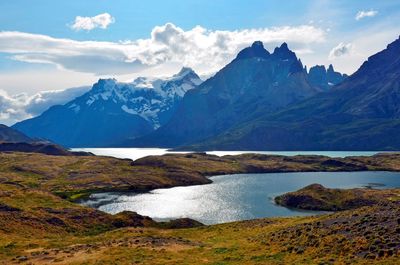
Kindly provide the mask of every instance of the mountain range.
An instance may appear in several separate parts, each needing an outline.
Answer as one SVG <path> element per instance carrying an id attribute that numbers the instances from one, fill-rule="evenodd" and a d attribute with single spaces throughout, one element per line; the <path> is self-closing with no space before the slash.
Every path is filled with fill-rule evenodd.
<path id="1" fill-rule="evenodd" d="M 368 58 L 355 73 L 327 92 L 316 95 L 272 114 L 265 113 L 252 120 L 240 124 L 218 135 L 188 146 L 189 149 L 207 150 L 212 149 L 225 150 L 229 149 L 266 150 L 400 150 L 400 38 L 399 38 L 382 51 Z"/>
<path id="2" fill-rule="evenodd" d="M 251 46 L 241 51 L 233 61 L 222 69 L 214 76 L 206 81 L 197 88 L 187 93 L 175 113 L 167 124 L 149 135 L 134 140 L 128 145 L 143 147 L 147 146 L 166 147 L 173 147 L 195 143 L 220 134 L 240 125 L 256 119 L 261 116 L 274 113 L 290 105 L 305 99 L 324 92 L 329 85 L 327 80 L 334 82 L 341 82 L 346 77 L 338 74 L 342 77 L 341 81 L 326 75 L 334 75 L 333 67 L 329 67 L 329 71 L 319 71 L 319 79 L 312 79 L 314 71 L 308 73 L 294 52 L 289 49 L 285 42 L 271 53 L 264 48 L 262 42 L 257 41 Z M 327 84 L 321 84 L 324 79 Z"/>
<path id="3" fill-rule="evenodd" d="M 111 146 L 133 138 L 147 134 L 164 124 L 168 121 L 186 92 L 199 85 L 202 81 L 196 73 L 190 68 L 183 68 L 179 73 L 169 78 L 160 79 L 139 77 L 131 83 L 120 83 L 113 79 L 100 79 L 88 92 L 64 105 L 57 105 L 50 108 L 40 116 L 17 123 L 12 127 L 25 133 L 31 137 L 46 139 L 59 144 L 70 147 L 86 147 Z"/>
<path id="4" fill-rule="evenodd" d="M 285 42 L 271 53 L 264 48 L 263 43 L 258 41 L 239 52 L 235 59 L 206 81 L 202 82 L 196 73 L 189 68 L 184 68 L 177 74 L 169 78 L 159 79 L 141 77 L 130 83 L 120 83 L 113 79 L 101 79 L 88 92 L 64 105 L 54 106 L 38 117 L 18 123 L 12 126 L 31 137 L 43 138 L 70 147 L 122 146 L 127 147 L 165 147 L 183 150 L 400 150 L 400 138 L 398 134 L 400 127 L 400 39 L 397 39 L 384 50 L 372 56 L 352 75 L 348 76 L 335 71 L 332 65 L 328 67 L 317 65 L 308 70 Z"/>

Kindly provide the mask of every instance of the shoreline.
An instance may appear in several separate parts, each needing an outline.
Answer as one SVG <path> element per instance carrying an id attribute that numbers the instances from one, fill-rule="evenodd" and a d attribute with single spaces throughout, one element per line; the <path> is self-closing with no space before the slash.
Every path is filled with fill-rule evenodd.
<path id="1" fill-rule="evenodd" d="M 302 185 L 290 185 L 292 181 L 304 183 L 304 186 L 314 183 L 323 183 L 328 187 L 339 189 L 388 190 L 397 188 L 399 173 L 391 171 L 320 172 L 257 173 L 249 174 L 218 175 L 210 177 L 214 184 L 209 187 L 201 187 L 204 185 L 197 185 L 187 188 L 183 187 L 161 188 L 144 193 L 139 193 L 127 191 L 117 192 L 94 193 L 93 197 L 78 202 L 79 204 L 112 214 L 127 210 L 133 211 L 149 216 L 158 220 L 170 220 L 181 217 L 188 217 L 208 225 L 262 218 L 291 217 L 326 214 L 332 212 L 331 210 L 305 209 L 281 205 L 275 201 L 276 197 L 303 187 Z M 172 200 L 179 206 L 171 207 L 161 210 L 153 202 L 164 202 Z M 231 185 L 239 181 L 241 193 L 234 197 L 224 196 L 224 192 L 229 193 L 240 190 Z M 200 206 L 210 204 L 212 199 L 218 205 L 225 205 L 222 207 L 216 206 L 218 210 L 207 210 Z M 220 215 L 219 210 L 224 211 L 226 208 L 232 213 L 231 217 Z M 237 205 L 243 204 L 258 210 L 251 210 Z M 274 183 L 274 188 L 268 188 L 269 183 Z M 211 199 L 207 199 L 210 193 L 213 192 Z M 278 210 L 277 206 L 288 210 Z M 184 208 L 186 211 L 179 211 L 180 207 Z M 250 195 L 251 193 L 260 194 L 257 196 Z M 255 182 L 260 184 L 255 186 Z M 367 188 L 372 186 L 377 188 Z M 268 200 L 261 203 L 264 199 Z"/>
<path id="2" fill-rule="evenodd" d="M 227 171 L 197 171 L 195 165 L 193 169 L 197 173 L 209 180 L 201 183 L 189 183 L 174 185 L 159 186 L 151 188 L 141 188 L 137 189 L 125 188 L 120 189 L 112 188 L 108 188 L 89 191 L 85 196 L 89 196 L 92 194 L 106 192 L 114 192 L 129 193 L 133 192 L 142 193 L 147 193 L 156 189 L 166 189 L 176 187 L 184 187 L 188 186 L 209 184 L 213 183 L 211 178 L 217 176 L 221 176 L 237 174 L 257 174 L 280 173 L 287 173 L 308 172 L 312 173 L 321 172 L 366 172 L 375 171 L 400 172 L 400 163 L 398 167 L 376 167 L 376 164 L 370 167 L 366 164 L 362 165 L 363 160 L 373 157 L 380 159 L 384 156 L 394 157 L 400 161 L 400 153 L 380 153 L 370 156 L 351 156 L 343 158 L 334 158 L 326 156 L 316 155 L 299 155 L 289 156 L 265 154 L 248 153 L 236 155 L 228 155 L 220 156 L 201 153 L 186 153 L 182 154 L 166 154 L 159 156 L 148 156 L 134 160 L 130 164 L 135 165 L 147 166 L 147 165 L 159 167 L 166 166 L 162 161 L 165 158 L 177 158 L 202 159 L 216 161 L 214 158 L 219 158 L 219 162 L 223 163 L 230 162 L 244 162 L 240 159 L 244 158 L 246 168 L 237 168 L 235 170 L 231 168 Z M 267 161 L 269 159 L 273 160 L 278 158 L 284 160 L 288 163 L 294 162 L 302 164 L 302 158 L 314 160 L 314 167 L 304 168 L 285 168 L 282 164 L 269 167 L 263 167 L 263 165 L 258 165 L 257 162 Z M 254 155 L 256 161 L 250 161 Z M 326 163 L 322 167 L 317 163 Z M 311 161 L 307 161 L 303 165 L 307 165 Z M 174 166 L 179 167 L 179 163 Z M 251 159 L 246 161 L 247 157 Z M 352 164 L 354 161 L 358 162 Z"/>
<path id="3" fill-rule="evenodd" d="M 255 154 L 251 153 L 247 154 L 218 156 L 201 153 L 173 154 L 167 154 L 159 156 L 148 156 L 136 160 L 115 158 L 106 156 L 89 156 L 85 157 L 67 156 L 52 156 L 39 154 L 19 153 L 1 153 L 4 157 L 9 156 L 20 161 L 19 165 L 14 165 L 13 170 L 24 174 L 38 171 L 48 175 L 53 175 L 49 172 L 41 172 L 43 166 L 55 162 L 55 169 L 66 176 L 62 177 L 52 176 L 50 180 L 42 183 L 48 190 L 64 199 L 74 202 L 86 198 L 92 194 L 104 192 L 131 192 L 146 193 L 155 189 L 208 184 L 212 183 L 212 176 L 236 174 L 310 172 L 348 172 L 371 171 L 385 171 L 400 172 L 400 153 L 381 153 L 371 156 L 354 156 L 343 158 L 334 158 L 317 155 L 302 155 L 290 156 Z M 58 167 L 61 161 L 72 164 L 65 169 Z M 36 165 L 31 160 L 32 156 L 44 161 Z M 67 169 L 76 164 L 77 169 Z M 70 171 L 66 175 L 65 171 Z"/>

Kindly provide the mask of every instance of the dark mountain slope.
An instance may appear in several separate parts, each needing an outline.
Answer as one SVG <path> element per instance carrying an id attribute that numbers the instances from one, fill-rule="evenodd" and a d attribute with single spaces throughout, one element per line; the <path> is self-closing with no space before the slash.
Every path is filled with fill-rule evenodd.
<path id="1" fill-rule="evenodd" d="M 2 124 L 0 124 L 0 142 L 32 142 L 33 140 L 24 134 L 14 129 Z"/>
<path id="2" fill-rule="evenodd" d="M 274 150 L 400 150 L 400 38 L 394 42 L 388 45 L 386 49 L 372 56 L 361 66 L 359 70 L 329 92 L 317 95 L 300 103 L 292 105 L 288 108 L 278 113 L 262 115 L 251 121 L 244 123 L 229 131 L 216 137 L 190 147 L 198 149 L 251 149 Z"/>

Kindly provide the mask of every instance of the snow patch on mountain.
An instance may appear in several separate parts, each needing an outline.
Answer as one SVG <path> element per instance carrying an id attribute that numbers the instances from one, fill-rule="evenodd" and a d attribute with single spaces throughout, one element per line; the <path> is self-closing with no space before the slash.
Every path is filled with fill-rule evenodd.
<path id="1" fill-rule="evenodd" d="M 134 110 L 129 108 L 125 105 L 124 104 L 121 108 L 122 110 L 130 114 L 137 114 L 139 113 Z"/>

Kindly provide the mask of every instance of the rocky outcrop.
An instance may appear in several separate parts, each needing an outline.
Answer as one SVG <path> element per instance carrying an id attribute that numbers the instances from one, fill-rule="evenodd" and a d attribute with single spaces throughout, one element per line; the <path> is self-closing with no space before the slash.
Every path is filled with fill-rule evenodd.
<path id="1" fill-rule="evenodd" d="M 309 80 L 313 85 L 317 87 L 323 91 L 327 91 L 332 88 L 332 87 L 341 83 L 344 79 L 348 77 L 346 74 L 342 74 L 338 72 L 335 71 L 332 64 L 330 64 L 327 70 L 324 65 L 317 65 L 310 68 L 308 75 Z"/>
<path id="2" fill-rule="evenodd" d="M 389 202 L 390 198 L 400 196 L 400 190 L 390 190 L 360 189 L 332 189 L 326 188 L 319 184 L 313 184 L 294 192 L 290 192 L 276 197 L 275 202 L 280 205 L 287 207 L 308 210 L 331 211 L 338 211 L 359 208 L 359 207 L 376 205 L 376 204 L 384 202 Z"/>

